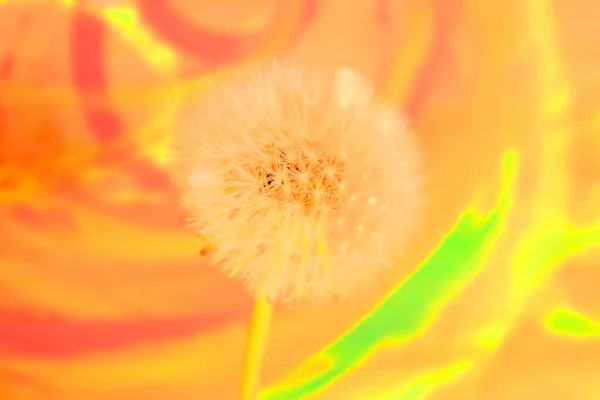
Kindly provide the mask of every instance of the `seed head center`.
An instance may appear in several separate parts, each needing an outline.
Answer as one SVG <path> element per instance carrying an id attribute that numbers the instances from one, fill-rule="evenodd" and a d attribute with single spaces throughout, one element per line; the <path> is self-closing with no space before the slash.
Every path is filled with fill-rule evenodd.
<path id="1" fill-rule="evenodd" d="M 308 142 L 300 142 L 294 145 L 288 146 L 269 145 L 264 149 L 263 156 L 254 169 L 254 174 L 257 179 L 259 193 L 282 202 L 299 205 L 307 213 L 323 214 L 324 212 L 338 208 L 340 204 L 340 187 L 343 171 L 343 164 L 329 153 L 320 145 Z"/>

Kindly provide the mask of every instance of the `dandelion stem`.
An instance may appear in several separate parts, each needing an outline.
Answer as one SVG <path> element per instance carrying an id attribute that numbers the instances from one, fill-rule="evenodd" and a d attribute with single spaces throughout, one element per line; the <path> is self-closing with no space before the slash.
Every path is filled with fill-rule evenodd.
<path id="1" fill-rule="evenodd" d="M 265 297 L 255 299 L 253 311 L 248 332 L 247 346 L 246 348 L 240 400 L 256 400 L 258 394 L 260 383 L 260 378 L 264 355 L 267 345 L 272 315 L 273 311 L 273 307 Z"/>

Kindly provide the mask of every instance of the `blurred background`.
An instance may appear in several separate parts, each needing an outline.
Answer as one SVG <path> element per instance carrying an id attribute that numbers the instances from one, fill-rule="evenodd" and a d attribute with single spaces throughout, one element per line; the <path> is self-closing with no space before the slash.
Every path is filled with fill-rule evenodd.
<path id="1" fill-rule="evenodd" d="M 71 400 L 235 399 L 242 370 L 244 341 L 253 300 L 237 283 L 225 279 L 198 254 L 204 243 L 183 227 L 174 189 L 164 166 L 175 112 L 192 96 L 201 96 L 207 82 L 226 71 L 281 56 L 355 68 L 376 82 L 378 96 L 402 108 L 417 136 L 425 158 L 428 204 L 426 216 L 405 255 L 374 290 L 350 303 L 276 310 L 265 366 L 262 399 L 401 400 L 600 400 L 600 47 L 600 3 L 593 0 L 261 0 L 87 0 L 1 0 L 0 13 L 0 399 Z"/>

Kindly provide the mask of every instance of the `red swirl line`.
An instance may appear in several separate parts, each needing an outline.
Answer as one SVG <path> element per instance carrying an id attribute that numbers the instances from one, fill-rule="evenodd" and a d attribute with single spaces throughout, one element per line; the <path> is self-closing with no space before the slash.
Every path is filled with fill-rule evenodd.
<path id="1" fill-rule="evenodd" d="M 36 314 L 29 312 L 20 312 L 0 309 L 0 354 L 42 357 L 72 357 L 92 352 L 117 350 L 135 344 L 137 345 L 192 337 L 200 332 L 205 332 L 217 329 L 235 319 L 237 315 L 230 314 L 202 315 L 187 317 L 154 319 L 148 318 L 140 318 L 125 320 L 78 320 L 52 314 Z"/>
<path id="2" fill-rule="evenodd" d="M 430 47 L 428 55 L 416 76 L 406 106 L 407 115 L 413 120 L 418 119 L 430 93 L 436 82 L 437 75 L 438 71 L 446 65 L 450 56 L 449 41 L 451 32 L 455 23 L 461 4 L 461 0 L 438 0 L 434 5 L 434 25 L 433 42 Z"/>
<path id="3" fill-rule="evenodd" d="M 200 57 L 214 66 L 225 63 L 229 63 L 243 58 L 260 46 L 262 40 L 270 35 L 273 29 L 269 28 L 252 34 L 238 35 L 212 32 L 205 28 L 190 23 L 171 6 L 169 0 L 138 0 L 138 8 L 141 18 L 147 25 L 160 39 L 181 51 L 187 52 L 195 56 Z M 320 0 L 308 0 L 303 2 L 298 21 L 290 39 L 294 40 L 299 37 L 316 14 L 320 4 Z M 274 19 L 276 22 L 280 14 L 282 14 L 287 6 L 285 1 L 280 1 L 278 10 Z M 278 23 L 271 26 L 278 27 Z"/>
<path id="4" fill-rule="evenodd" d="M 181 50 L 191 53 L 196 56 L 208 59 L 217 64 L 232 61 L 238 59 L 248 52 L 260 34 L 246 35 L 217 34 L 198 26 L 193 25 L 171 7 L 169 0 L 138 0 L 138 9 L 143 20 L 154 32 L 159 38 Z"/>
<path id="5" fill-rule="evenodd" d="M 107 27 L 103 21 L 97 17 L 80 10 L 76 10 L 72 22 L 72 47 L 73 81 L 77 88 L 81 92 L 85 118 L 90 129 L 96 138 L 103 142 L 111 140 L 121 135 L 123 127 L 121 122 L 114 112 L 110 111 L 107 106 L 101 106 L 86 104 L 85 94 L 92 94 L 95 98 L 100 97 L 106 92 L 107 82 L 105 67 L 106 63 L 106 41 L 108 33 Z"/>

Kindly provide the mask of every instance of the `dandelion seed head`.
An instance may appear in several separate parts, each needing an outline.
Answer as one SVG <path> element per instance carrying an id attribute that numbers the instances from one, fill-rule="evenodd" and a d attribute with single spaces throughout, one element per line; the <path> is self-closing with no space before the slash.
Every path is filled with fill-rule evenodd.
<path id="1" fill-rule="evenodd" d="M 182 205 L 187 211 L 198 234 L 211 240 L 210 251 L 205 254 L 227 274 L 242 280 L 250 291 L 257 296 L 265 295 L 277 302 L 290 303 L 304 299 L 319 302 L 350 297 L 382 269 L 392 267 L 398 262 L 399 249 L 406 243 L 419 216 L 422 204 L 420 157 L 415 138 L 396 109 L 373 103 L 371 85 L 351 69 L 323 70 L 282 63 L 274 63 L 239 73 L 228 82 L 216 88 L 183 111 L 173 139 L 173 166 L 176 180 L 181 188 Z"/>

